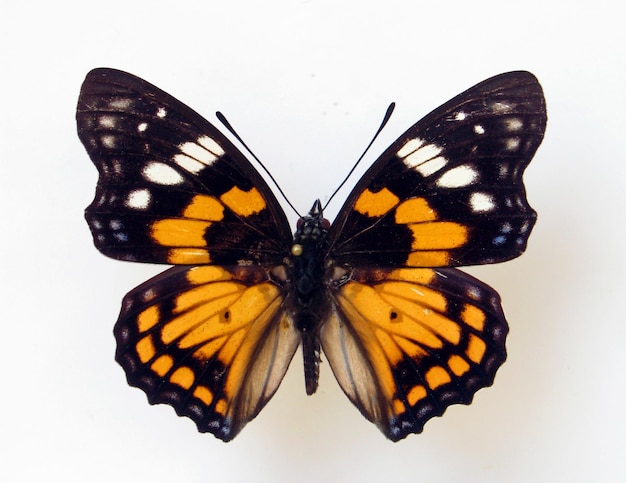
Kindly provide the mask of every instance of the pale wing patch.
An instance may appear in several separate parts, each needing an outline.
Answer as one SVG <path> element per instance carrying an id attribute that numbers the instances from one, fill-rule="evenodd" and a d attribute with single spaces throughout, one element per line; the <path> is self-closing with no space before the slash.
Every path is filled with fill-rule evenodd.
<path id="1" fill-rule="evenodd" d="M 493 196 L 491 194 L 482 192 L 475 192 L 470 195 L 469 199 L 471 210 L 477 213 L 487 213 L 494 210 L 496 206 Z"/>
<path id="2" fill-rule="evenodd" d="M 201 136 L 194 142 L 186 142 L 179 145 L 178 147 L 181 152 L 174 156 L 174 162 L 186 170 L 194 174 L 198 174 L 203 169 L 211 165 L 226 153 L 217 142 L 208 136 Z"/>
<path id="3" fill-rule="evenodd" d="M 143 176 L 146 180 L 159 185 L 171 186 L 183 183 L 184 179 L 180 173 L 173 168 L 163 163 L 154 161 L 146 164 L 142 171 Z"/>
<path id="4" fill-rule="evenodd" d="M 321 345 L 337 381 L 346 395 L 363 413 L 369 420 L 377 424 L 390 418 L 393 412 L 390 402 L 393 395 L 392 388 L 389 383 L 385 386 L 379 383 L 383 380 L 392 381 L 393 377 L 388 365 L 379 364 L 374 368 L 371 361 L 373 355 L 372 350 L 376 352 L 380 361 L 385 359 L 384 353 L 374 345 L 365 351 L 362 342 L 364 338 L 371 340 L 375 338 L 366 320 L 356 314 L 351 314 L 349 325 L 343 320 L 338 309 L 334 307 L 333 315 L 323 324 L 320 335 Z M 360 329 L 366 331 L 361 334 Z"/>
<path id="5" fill-rule="evenodd" d="M 443 149 L 435 144 L 427 142 L 419 138 L 413 138 L 408 141 L 398 150 L 397 155 L 404 163 L 409 168 L 418 171 L 422 176 L 426 177 L 431 175 L 445 167 L 448 162 L 446 158 L 440 155 Z"/>
<path id="6" fill-rule="evenodd" d="M 131 209 L 142 210 L 148 209 L 152 199 L 150 191 L 147 189 L 135 189 L 128 193 L 125 203 L 125 206 Z"/>
<path id="7" fill-rule="evenodd" d="M 447 188 L 459 188 L 471 185 L 477 182 L 479 178 L 479 174 L 475 167 L 471 165 L 461 165 L 447 171 L 439 177 L 436 183 L 438 187 Z"/>

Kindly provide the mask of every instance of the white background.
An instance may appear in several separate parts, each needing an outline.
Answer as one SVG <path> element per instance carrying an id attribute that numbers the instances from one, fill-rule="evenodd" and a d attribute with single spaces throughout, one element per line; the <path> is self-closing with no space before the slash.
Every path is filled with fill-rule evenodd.
<path id="1" fill-rule="evenodd" d="M 0 161 L 1 233 L 0 468 L 0 481 L 134 482 L 333 481 L 519 482 L 532 481 L 625 481 L 626 322 L 624 318 L 626 73 L 623 15 L 615 2 L 355 1 L 109 1 L 97 2 L 4 2 L 0 16 Z M 508 341 L 509 357 L 492 388 L 479 392 L 472 406 L 456 406 L 426 425 L 425 432 L 395 444 L 389 442 L 349 404 L 325 364 L 319 392 L 306 398 L 299 354 L 273 401 L 232 443 L 224 444 L 164 406 L 150 407 L 141 391 L 127 386 L 121 368 L 115 363 L 112 330 L 123 294 L 162 268 L 113 261 L 97 253 L 82 213 L 93 197 L 97 174 L 75 134 L 74 110 L 84 74 L 98 66 L 122 68 L 151 81 L 214 121 L 213 112 L 221 109 L 272 172 L 298 209 L 305 212 L 316 197 L 328 198 L 368 142 L 390 101 L 399 103 L 391 122 L 365 159 L 363 169 L 407 126 L 457 93 L 494 74 L 519 68 L 535 72 L 544 87 L 550 116 L 546 138 L 525 177 L 529 200 L 540 215 L 526 254 L 515 261 L 471 271 L 500 291 L 511 329 Z M 339 202 L 326 213 L 334 217 Z"/>

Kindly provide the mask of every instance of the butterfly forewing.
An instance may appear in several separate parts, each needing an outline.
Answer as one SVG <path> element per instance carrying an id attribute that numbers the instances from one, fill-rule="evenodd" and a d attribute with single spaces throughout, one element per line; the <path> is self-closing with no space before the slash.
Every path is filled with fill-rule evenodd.
<path id="1" fill-rule="evenodd" d="M 406 131 L 373 165 L 353 190 L 331 230 L 331 256 L 340 263 L 344 262 L 352 266 L 403 266 L 426 267 L 469 265 L 499 262 L 519 256 L 524 250 L 536 217 L 535 211 L 527 204 L 522 175 L 542 139 L 546 123 L 545 103 L 540 85 L 532 74 L 525 72 L 512 72 L 494 77 L 471 88 L 437 109 Z"/>
<path id="2" fill-rule="evenodd" d="M 88 74 L 82 86 L 77 109 L 78 134 L 100 174 L 95 199 L 86 211 L 86 218 L 93 233 L 96 246 L 108 256 L 124 260 L 177 264 L 235 264 L 244 261 L 272 265 L 288 250 L 291 242 L 291 233 L 286 217 L 268 186 L 241 153 L 212 125 L 188 107 L 149 83 L 127 73 L 109 69 L 96 69 Z"/>

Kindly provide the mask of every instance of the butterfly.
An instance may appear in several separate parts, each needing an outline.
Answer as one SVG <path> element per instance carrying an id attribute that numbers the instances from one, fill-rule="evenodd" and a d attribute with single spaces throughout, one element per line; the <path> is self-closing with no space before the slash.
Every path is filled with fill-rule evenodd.
<path id="1" fill-rule="evenodd" d="M 276 391 L 298 347 L 302 345 L 306 393 L 313 394 L 317 388 L 322 351 L 344 393 L 361 413 L 393 441 L 421 432 L 425 423 L 453 404 L 470 404 L 476 391 L 493 383 L 495 373 L 505 360 L 508 326 L 496 290 L 454 267 L 501 262 L 522 254 L 537 216 L 526 200 L 522 174 L 543 139 L 547 118 L 542 88 L 531 72 L 509 72 L 485 80 L 442 105 L 407 130 L 373 163 L 351 192 L 332 224 L 324 218 L 319 199 L 293 232 L 276 197 L 252 164 L 217 128 L 187 106 L 146 81 L 121 71 L 101 67 L 88 73 L 80 91 L 76 117 L 79 137 L 99 172 L 95 197 L 85 215 L 98 251 L 118 260 L 175 265 L 126 294 L 114 332 L 117 342 L 116 359 L 126 372 L 128 383 L 144 390 L 151 404 L 166 403 L 195 422 L 199 430 L 229 442 L 259 413 Z"/>

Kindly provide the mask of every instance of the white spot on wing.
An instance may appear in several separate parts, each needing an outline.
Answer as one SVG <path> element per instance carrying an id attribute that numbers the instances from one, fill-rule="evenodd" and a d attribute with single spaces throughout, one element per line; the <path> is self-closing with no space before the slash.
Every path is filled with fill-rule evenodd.
<path id="1" fill-rule="evenodd" d="M 509 112 L 511 112 L 513 107 L 510 104 L 502 102 L 496 102 L 492 103 L 491 108 L 494 113 L 503 114 Z"/>
<path id="2" fill-rule="evenodd" d="M 156 116 L 160 118 L 165 118 L 167 114 L 167 110 L 165 108 L 161 107 L 157 110 Z"/>
<path id="3" fill-rule="evenodd" d="M 148 288 L 141 296 L 143 302 L 148 302 L 152 300 L 156 297 L 157 294 L 154 288 Z"/>
<path id="4" fill-rule="evenodd" d="M 147 209 L 149 204 L 151 200 L 151 195 L 149 189 L 137 189 L 130 192 L 127 197 L 125 204 L 128 208 L 134 209 L 143 210 Z"/>
<path id="5" fill-rule="evenodd" d="M 121 220 L 117 219 L 113 219 L 109 221 L 109 225 L 110 229 L 115 231 L 119 230 L 123 228 L 123 224 L 122 224 Z"/>
<path id="6" fill-rule="evenodd" d="M 189 172 L 197 175 L 200 171 L 206 167 L 206 165 L 191 157 L 184 154 L 178 154 L 174 156 L 173 161 L 178 165 L 185 170 Z"/>
<path id="7" fill-rule="evenodd" d="M 461 121 L 465 120 L 467 116 L 465 112 L 461 111 L 460 111 L 456 113 L 454 119 L 457 121 Z"/>
<path id="8" fill-rule="evenodd" d="M 523 125 L 523 123 L 521 119 L 517 118 L 509 118 L 509 119 L 504 120 L 506 129 L 510 131 L 518 131 L 522 129 Z"/>
<path id="9" fill-rule="evenodd" d="M 493 237 L 492 243 L 497 246 L 499 246 L 505 244 L 506 240 L 506 236 L 502 235 L 499 235 L 494 238 Z"/>
<path id="10" fill-rule="evenodd" d="M 472 211 L 479 213 L 483 213 L 491 211 L 496 207 L 493 197 L 490 194 L 482 192 L 475 192 L 471 194 L 469 201 Z"/>
<path id="11" fill-rule="evenodd" d="M 197 174 L 206 167 L 211 165 L 222 156 L 224 155 L 223 149 L 211 138 L 207 136 L 198 137 L 197 143 L 191 142 L 182 143 L 179 147 L 181 154 L 174 155 L 174 160 L 179 166 L 192 173 Z"/>
<path id="12" fill-rule="evenodd" d="M 198 143 L 206 149 L 214 154 L 219 157 L 223 156 L 225 153 L 221 147 L 215 140 L 208 136 L 202 136 L 198 139 Z"/>
<path id="13" fill-rule="evenodd" d="M 145 132 L 148 126 L 149 125 L 145 122 L 141 122 L 137 127 L 137 130 L 140 132 Z"/>
<path id="14" fill-rule="evenodd" d="M 397 157 L 404 158 L 410 154 L 415 151 L 424 144 L 424 141 L 418 138 L 413 138 L 406 142 L 402 147 L 397 153 Z"/>
<path id="15" fill-rule="evenodd" d="M 117 122 L 117 118 L 113 116 L 109 115 L 103 115 L 98 118 L 98 122 L 100 126 L 100 127 L 107 128 L 113 128 L 116 126 Z"/>
<path id="16" fill-rule="evenodd" d="M 123 173 L 123 167 L 121 162 L 118 158 L 113 158 L 108 165 L 103 163 L 102 167 L 105 175 L 110 176 L 115 176 L 120 177 Z"/>
<path id="17" fill-rule="evenodd" d="M 127 110 L 132 104 L 132 100 L 128 98 L 115 98 L 109 102 L 109 106 L 111 109 L 118 110 Z"/>
<path id="18" fill-rule="evenodd" d="M 480 300 L 481 298 L 481 293 L 480 289 L 474 286 L 469 286 L 466 292 L 467 296 L 473 300 Z"/>
<path id="19" fill-rule="evenodd" d="M 199 161 L 206 165 L 212 164 L 217 158 L 217 156 L 200 145 L 192 142 L 188 142 L 178 146 L 182 153 Z"/>
<path id="20" fill-rule="evenodd" d="M 439 156 L 443 149 L 432 143 L 427 143 L 419 138 L 415 138 L 408 141 L 396 154 L 403 159 L 404 164 L 409 168 L 417 171 L 425 177 L 431 175 L 441 169 L 447 164 L 447 160 L 443 156 Z"/>
<path id="21" fill-rule="evenodd" d="M 173 168 L 163 163 L 157 162 L 149 162 L 144 168 L 142 172 L 143 175 L 147 180 L 160 185 L 176 185 L 182 183 L 184 180 L 182 176 Z"/>
<path id="22" fill-rule="evenodd" d="M 512 231 L 512 227 L 511 223 L 507 222 L 505 222 L 501 225 L 500 232 L 506 234 L 507 234 L 511 232 Z"/>
<path id="23" fill-rule="evenodd" d="M 474 183 L 478 180 L 478 174 L 472 165 L 462 165 L 445 172 L 437 181 L 437 186 L 448 188 L 456 188 L 468 186 Z"/>
<path id="24" fill-rule="evenodd" d="M 485 133 L 485 130 L 483 126 L 479 124 L 476 124 L 474 127 L 474 132 L 477 134 L 481 135 Z"/>
<path id="25" fill-rule="evenodd" d="M 101 141 L 104 146 L 105 147 L 110 149 L 115 148 L 116 144 L 116 139 L 114 135 L 106 134 L 101 136 Z"/>
<path id="26" fill-rule="evenodd" d="M 505 146 L 508 151 L 516 151 L 519 147 L 521 143 L 520 138 L 514 137 L 512 138 L 507 138 L 505 141 Z"/>
<path id="27" fill-rule="evenodd" d="M 443 157 L 439 156 L 434 158 L 427 161 L 420 165 L 415 167 L 416 171 L 417 171 L 425 177 L 429 176 L 443 168 L 447 164 L 447 160 Z"/>

